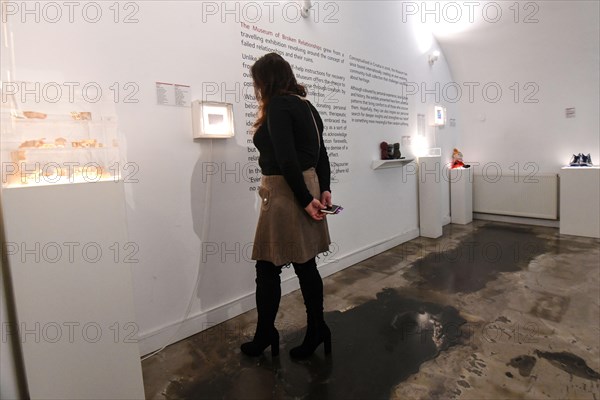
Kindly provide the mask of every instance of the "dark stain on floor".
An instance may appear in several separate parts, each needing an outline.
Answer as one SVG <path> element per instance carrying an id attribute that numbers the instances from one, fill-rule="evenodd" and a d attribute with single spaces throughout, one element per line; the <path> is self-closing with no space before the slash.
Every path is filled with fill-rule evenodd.
<path id="1" fill-rule="evenodd" d="M 531 372 L 537 361 L 535 357 L 527 355 L 520 355 L 510 360 L 510 362 L 506 364 L 518 369 L 521 376 L 526 377 L 530 376 Z"/>
<path id="2" fill-rule="evenodd" d="M 545 240 L 538 237 L 532 232 L 532 228 L 491 223 L 475 230 L 462 238 L 458 245 L 449 244 L 445 245 L 439 244 L 435 251 L 416 261 L 403 276 L 413 281 L 423 288 L 452 292 L 470 293 L 483 289 L 487 283 L 497 278 L 498 274 L 502 272 L 514 272 L 526 268 L 535 257 L 546 252 L 547 245 Z"/>
<path id="3" fill-rule="evenodd" d="M 326 318 L 333 335 L 331 356 L 324 356 L 322 345 L 311 358 L 300 362 L 292 361 L 286 351 L 301 340 L 297 331 L 284 334 L 281 355 L 273 360 L 268 349 L 260 358 L 254 359 L 241 355 L 229 355 L 227 363 L 232 364 L 232 357 L 239 357 L 239 368 L 220 369 L 217 361 L 212 362 L 215 374 L 171 382 L 165 394 L 168 399 L 234 399 L 251 398 L 344 399 L 388 399 L 391 391 L 396 385 L 418 371 L 421 364 L 436 357 L 439 353 L 468 339 L 468 334 L 461 329 L 465 321 L 455 308 L 406 298 L 393 289 L 387 289 L 377 294 L 376 298 L 347 311 L 328 313 Z"/>
<path id="4" fill-rule="evenodd" d="M 530 312 L 533 315 L 538 317 L 556 322 L 560 322 L 570 303 L 570 299 L 566 297 L 550 293 L 538 292 L 538 297 Z"/>
<path id="5" fill-rule="evenodd" d="M 543 358 L 549 361 L 554 366 L 568 373 L 585 379 L 594 380 L 600 380 L 600 374 L 589 367 L 584 359 L 569 352 L 545 352 L 536 350 L 536 354 L 539 358 Z"/>

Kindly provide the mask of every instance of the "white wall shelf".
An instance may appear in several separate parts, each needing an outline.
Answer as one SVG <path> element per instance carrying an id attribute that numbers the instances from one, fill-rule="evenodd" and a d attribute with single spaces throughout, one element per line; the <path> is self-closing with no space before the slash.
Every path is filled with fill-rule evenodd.
<path id="1" fill-rule="evenodd" d="M 400 167 L 413 161 L 414 161 L 413 157 L 408 159 L 403 159 L 381 160 L 374 160 L 371 165 L 372 170 Z"/>

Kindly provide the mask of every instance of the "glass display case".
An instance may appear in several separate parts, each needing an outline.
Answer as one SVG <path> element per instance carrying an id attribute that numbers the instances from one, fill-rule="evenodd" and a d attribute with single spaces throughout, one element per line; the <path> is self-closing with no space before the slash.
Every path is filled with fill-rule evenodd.
<path id="1" fill-rule="evenodd" d="M 82 112 L 74 111 L 69 114 L 47 114 L 37 111 L 24 111 L 13 108 L 2 110 L 2 183 L 4 188 L 38 185 L 85 183 L 119 179 L 119 153 L 117 137 L 117 123 L 115 117 L 98 115 L 88 111 Z"/>
<path id="2" fill-rule="evenodd" d="M 119 180 L 120 151 L 118 145 L 117 122 L 114 103 L 86 101 L 80 90 L 74 90 L 58 101 L 46 93 L 45 88 L 58 86 L 55 82 L 47 83 L 33 80 L 45 76 L 43 71 L 29 71 L 30 76 L 28 81 L 20 79 L 15 70 L 15 57 L 13 49 L 13 35 L 6 20 L 0 24 L 0 48 L 2 55 L 0 59 L 0 152 L 2 188 L 27 187 L 41 185 L 88 183 L 111 180 Z"/>

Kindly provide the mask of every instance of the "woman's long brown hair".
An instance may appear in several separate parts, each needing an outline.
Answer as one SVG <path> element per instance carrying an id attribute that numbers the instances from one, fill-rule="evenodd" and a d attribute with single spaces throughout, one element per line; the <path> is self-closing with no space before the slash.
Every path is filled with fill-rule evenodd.
<path id="1" fill-rule="evenodd" d="M 297 83 L 295 76 L 289 63 L 276 53 L 268 53 L 257 60 L 250 69 L 254 84 L 255 95 L 259 105 L 258 116 L 253 126 L 256 129 L 265 122 L 267 106 L 272 98 L 277 95 L 290 94 L 296 94 L 304 97 L 307 94 L 304 86 Z"/>

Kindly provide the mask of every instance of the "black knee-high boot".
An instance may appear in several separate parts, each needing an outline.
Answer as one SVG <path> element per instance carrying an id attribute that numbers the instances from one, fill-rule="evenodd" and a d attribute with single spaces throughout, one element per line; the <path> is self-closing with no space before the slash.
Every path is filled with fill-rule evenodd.
<path id="1" fill-rule="evenodd" d="M 293 264 L 296 273 L 299 279 L 301 290 L 306 308 L 307 318 L 307 327 L 305 337 L 301 345 L 290 350 L 290 357 L 300 359 L 306 358 L 313 354 L 318 346 L 323 342 L 325 354 L 331 353 L 331 333 L 324 320 L 323 311 L 323 285 L 321 277 L 317 269 L 315 259 L 313 258 L 307 262 L 300 264 Z"/>
<path id="2" fill-rule="evenodd" d="M 260 356 L 268 346 L 271 346 L 271 355 L 276 357 L 279 353 L 279 335 L 274 325 L 281 297 L 280 276 L 282 267 L 278 266 L 266 261 L 257 261 L 256 266 L 256 299 L 258 318 L 255 335 L 252 341 L 241 345 L 241 351 L 245 354 L 251 356 Z"/>

